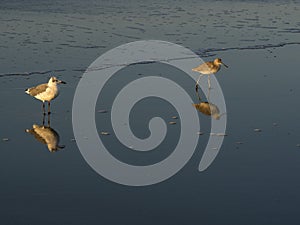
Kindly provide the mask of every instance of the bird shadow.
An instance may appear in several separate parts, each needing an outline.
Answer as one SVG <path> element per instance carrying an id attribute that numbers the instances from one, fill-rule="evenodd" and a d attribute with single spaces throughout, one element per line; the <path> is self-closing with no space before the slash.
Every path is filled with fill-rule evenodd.
<path id="1" fill-rule="evenodd" d="M 60 139 L 59 133 L 51 127 L 50 126 L 51 119 L 50 114 L 48 115 L 47 120 L 47 124 L 45 124 L 45 114 L 43 114 L 42 123 L 42 125 L 33 124 L 31 129 L 25 129 L 25 132 L 28 133 L 32 134 L 37 141 L 43 144 L 45 144 L 50 152 L 56 152 L 66 147 L 64 146 L 66 145 L 59 145 Z"/>

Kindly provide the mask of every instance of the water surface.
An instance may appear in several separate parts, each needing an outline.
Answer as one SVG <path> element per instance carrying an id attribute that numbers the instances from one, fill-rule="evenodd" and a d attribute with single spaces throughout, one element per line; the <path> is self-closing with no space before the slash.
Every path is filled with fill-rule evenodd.
<path id="1" fill-rule="evenodd" d="M 299 131 L 298 97 L 300 90 L 297 69 L 299 53 L 299 3 L 295 1 L 163 1 L 84 1 L 17 1 L 2 1 L 0 8 L 0 98 L 2 103 L 0 109 L 0 168 L 1 188 L 0 219 L 3 224 L 193 224 L 297 224 L 300 200 L 298 174 L 300 168 Z M 128 42 L 145 39 L 155 39 L 173 42 L 191 49 L 205 60 L 211 60 L 219 56 L 230 67 L 223 68 L 216 76 L 222 88 L 226 100 L 228 125 L 224 142 L 218 157 L 206 171 L 199 173 L 197 168 L 209 136 L 210 117 L 199 113 L 203 133 L 200 137 L 197 149 L 190 162 L 176 175 L 163 183 L 146 187 L 127 187 L 107 181 L 92 170 L 84 160 L 77 147 L 72 130 L 72 100 L 77 85 L 85 69 L 99 56 L 114 47 Z M 112 101 L 122 86 L 131 80 L 148 76 L 160 76 L 174 79 L 189 93 L 194 102 L 198 101 L 194 91 L 194 82 L 178 70 L 159 63 L 129 66 L 113 77 L 96 106 L 96 117 L 98 132 L 108 132 L 112 135 L 102 135 L 103 142 L 112 147 L 114 156 L 131 163 L 141 165 L 161 160 L 171 153 L 180 132 L 180 120 L 174 125 L 168 124 L 168 134 L 161 148 L 147 156 L 136 155 L 117 141 L 109 122 Z M 53 74 L 66 81 L 67 85 L 61 87 L 61 95 L 52 103 L 51 127 L 60 135 L 60 144 L 66 147 L 57 152 L 49 152 L 48 148 L 25 130 L 32 128 L 33 124 L 42 125 L 41 103 L 23 92 L 27 88 L 46 81 Z M 147 127 L 150 117 L 160 116 L 168 123 L 177 113 L 171 105 L 160 99 L 144 99 L 132 111 L 136 120 L 132 125 L 135 134 L 141 138 L 149 136 Z M 261 128 L 261 133 L 253 130 Z M 108 110 L 102 114 L 100 110 Z"/>

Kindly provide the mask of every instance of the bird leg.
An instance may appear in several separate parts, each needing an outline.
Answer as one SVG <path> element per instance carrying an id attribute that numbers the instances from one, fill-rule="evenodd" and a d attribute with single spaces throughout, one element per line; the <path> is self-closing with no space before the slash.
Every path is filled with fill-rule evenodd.
<path id="1" fill-rule="evenodd" d="M 195 91 L 198 93 L 199 86 L 196 82 Z"/>
<path id="2" fill-rule="evenodd" d="M 48 127 L 50 127 L 50 117 L 51 117 L 49 113 L 48 118 L 48 122 L 47 120 L 48 124 Z"/>
<path id="3" fill-rule="evenodd" d="M 195 89 L 197 94 L 198 94 L 199 84 L 200 79 L 203 75 L 204 77 L 204 74 L 201 74 L 198 79 L 196 83 Z"/>
<path id="4" fill-rule="evenodd" d="M 44 127 L 45 123 L 45 113 L 43 113 L 42 124 Z"/>
<path id="5" fill-rule="evenodd" d="M 199 85 L 197 83 L 196 86 L 196 93 L 199 100 L 199 102 L 201 102 L 201 98 L 199 94 L 198 87 L 199 89 Z"/>
<path id="6" fill-rule="evenodd" d="M 48 115 L 51 113 L 50 108 L 50 101 L 48 101 Z"/>
<path id="7" fill-rule="evenodd" d="M 45 115 L 45 105 L 43 101 L 42 106 L 43 115 Z"/>
<path id="8" fill-rule="evenodd" d="M 195 89 L 196 91 L 196 93 L 200 102 L 201 102 L 201 98 L 199 94 L 199 90 L 198 92 L 199 88 L 199 82 L 201 77 L 205 75 L 203 74 L 201 74 L 198 79 L 196 83 Z"/>
<path id="9" fill-rule="evenodd" d="M 210 100 L 210 90 L 212 89 L 208 88 L 208 90 L 207 101 L 210 102 L 209 98 Z"/>
<path id="10" fill-rule="evenodd" d="M 210 91 L 211 87 L 210 76 L 208 76 L 208 88 Z"/>
<path id="11" fill-rule="evenodd" d="M 200 75 L 196 83 L 196 85 L 198 85 L 201 77 L 205 75 L 204 74 L 200 74 Z"/>
<path id="12" fill-rule="evenodd" d="M 201 102 L 201 98 L 198 91 L 196 92 L 197 94 L 197 96 L 199 100 L 199 102 Z"/>

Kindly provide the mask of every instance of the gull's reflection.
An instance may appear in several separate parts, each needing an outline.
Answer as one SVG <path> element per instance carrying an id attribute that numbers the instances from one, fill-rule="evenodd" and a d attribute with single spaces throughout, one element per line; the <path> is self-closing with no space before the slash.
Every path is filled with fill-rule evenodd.
<path id="1" fill-rule="evenodd" d="M 26 129 L 25 131 L 28 133 L 33 134 L 37 141 L 38 141 L 46 145 L 47 145 L 48 150 L 51 152 L 55 152 L 66 147 L 63 145 L 59 145 L 60 138 L 58 133 L 52 128 L 50 126 L 50 114 L 48 117 L 47 125 L 45 125 L 45 116 L 43 116 L 43 121 L 42 125 L 33 124 L 32 129 Z"/>

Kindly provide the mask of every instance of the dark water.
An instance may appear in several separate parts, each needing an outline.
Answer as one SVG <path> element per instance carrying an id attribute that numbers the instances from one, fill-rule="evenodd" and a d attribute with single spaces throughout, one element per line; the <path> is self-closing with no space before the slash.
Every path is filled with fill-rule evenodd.
<path id="1" fill-rule="evenodd" d="M 299 18 L 299 3 L 295 1 L 187 1 L 84 1 L 2 1 L 0 7 L 0 98 L 1 102 L 0 133 L 0 224 L 223 224 L 298 224 L 298 210 L 300 203 L 298 172 L 300 168 L 300 140 L 298 120 L 300 120 L 298 98 L 300 92 L 298 68 L 300 23 Z M 181 171 L 166 181 L 155 185 L 143 187 L 132 187 L 120 185 L 107 180 L 92 170 L 83 158 L 75 142 L 72 127 L 72 102 L 76 87 L 85 69 L 99 56 L 112 48 L 128 42 L 146 39 L 156 39 L 177 43 L 194 51 L 205 60 L 221 57 L 230 68 L 223 68 L 216 76 L 225 96 L 227 111 L 227 134 L 219 155 L 208 169 L 200 173 L 197 168 L 209 135 L 210 118 L 199 113 L 202 134 L 194 156 Z M 95 116 L 99 132 L 111 133 L 100 137 L 105 144 L 112 147 L 114 156 L 130 163 L 140 165 L 152 163 L 167 157 L 172 151 L 180 134 L 180 119 L 173 125 L 167 124 L 168 134 L 160 149 L 145 157 L 124 150 L 114 134 L 109 121 L 111 106 L 114 97 L 123 84 L 139 77 L 160 76 L 176 80 L 187 92 L 195 103 L 194 83 L 180 71 L 158 63 L 132 66 L 125 69 L 106 86 L 101 100 L 97 103 Z M 61 95 L 52 103 L 51 126 L 60 136 L 60 145 L 66 145 L 59 152 L 52 152 L 24 129 L 32 129 L 33 124 L 42 125 L 41 103 L 24 93 L 25 88 L 46 82 L 52 73 L 68 83 L 61 87 Z M 142 139 L 150 135 L 147 128 L 150 117 L 161 116 L 168 123 L 177 114 L 175 109 L 162 99 L 144 99 L 132 112 L 136 121 L 131 124 L 134 134 Z M 107 109 L 107 113 L 96 112 Z M 261 133 L 253 130 L 261 128 Z"/>

